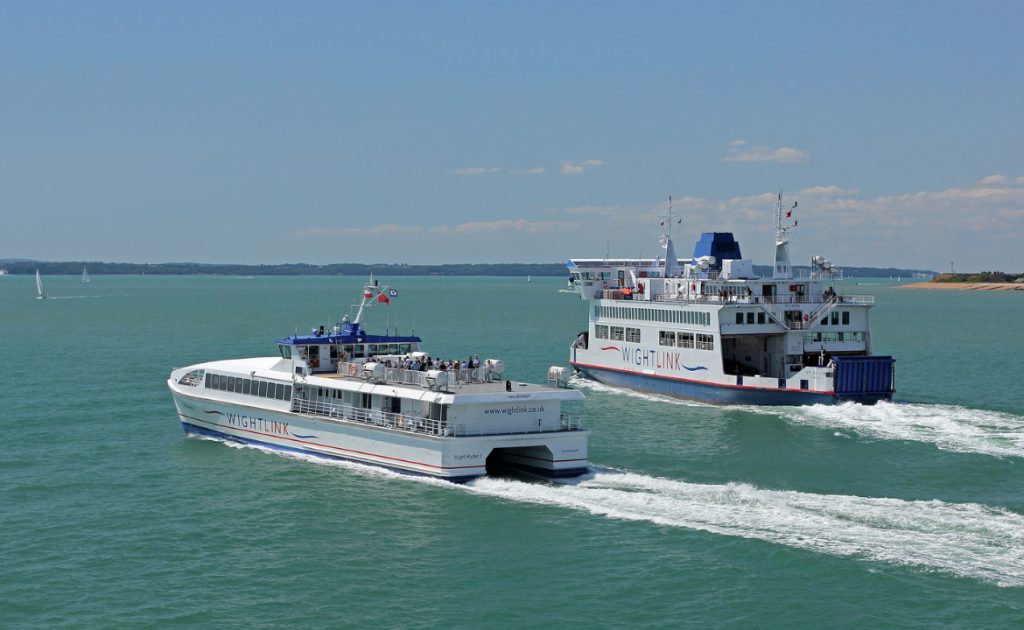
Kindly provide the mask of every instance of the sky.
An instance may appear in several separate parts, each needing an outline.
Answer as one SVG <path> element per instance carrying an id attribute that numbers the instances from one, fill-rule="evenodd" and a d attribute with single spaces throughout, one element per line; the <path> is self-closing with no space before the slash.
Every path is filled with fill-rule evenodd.
<path id="1" fill-rule="evenodd" d="M 773 203 L 778 192 L 798 204 L 791 248 L 795 265 L 822 254 L 839 266 L 894 266 L 942 271 L 1024 270 L 1024 2 L 527 2 L 98 2 L 0 2 L 0 258 L 125 262 L 332 263 L 562 262 L 572 257 L 655 256 L 668 197 L 679 215 L 676 250 L 688 253 L 701 231 L 732 231 L 755 264 L 771 264 Z"/>

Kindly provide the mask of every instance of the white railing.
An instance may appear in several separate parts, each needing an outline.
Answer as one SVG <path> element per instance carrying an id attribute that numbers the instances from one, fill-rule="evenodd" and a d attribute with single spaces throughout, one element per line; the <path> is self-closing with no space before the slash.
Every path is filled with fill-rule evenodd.
<path id="1" fill-rule="evenodd" d="M 483 366 L 478 368 L 470 368 L 460 369 L 450 368 L 446 370 L 449 385 L 491 382 L 499 378 L 499 375 L 493 373 L 489 367 Z M 383 382 L 390 383 L 429 387 L 426 371 L 408 369 L 384 366 Z M 367 379 L 368 375 L 363 371 L 365 363 L 349 362 L 338 363 L 337 373 L 342 376 L 347 376 Z"/>
<path id="2" fill-rule="evenodd" d="M 310 401 L 292 398 L 292 412 L 316 415 L 338 420 L 347 420 L 393 430 L 440 436 L 450 435 L 450 428 L 446 421 L 406 414 L 389 412 L 377 409 L 369 409 L 323 401 Z"/>
<path id="3" fill-rule="evenodd" d="M 292 412 L 310 414 L 341 421 L 352 421 L 396 431 L 438 436 L 467 436 L 524 434 L 584 430 L 584 417 L 578 414 L 561 413 L 558 428 L 525 428 L 513 431 L 509 430 L 495 431 L 482 422 L 475 423 L 469 427 L 463 424 L 452 426 L 445 420 L 426 418 L 411 414 L 395 413 L 377 409 L 369 409 L 319 400 L 310 401 L 292 398 Z"/>

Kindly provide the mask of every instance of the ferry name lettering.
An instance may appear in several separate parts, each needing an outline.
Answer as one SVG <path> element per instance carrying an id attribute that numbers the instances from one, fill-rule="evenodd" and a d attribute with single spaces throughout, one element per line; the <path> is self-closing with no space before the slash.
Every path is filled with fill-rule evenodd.
<path id="1" fill-rule="evenodd" d="M 280 435 L 289 435 L 288 429 L 289 423 L 269 420 L 259 417 L 248 416 L 234 413 L 225 413 L 229 425 L 265 432 L 274 433 Z"/>
<path id="2" fill-rule="evenodd" d="M 457 454 L 453 457 L 456 461 L 475 460 L 481 459 L 481 455 L 478 453 L 474 454 Z"/>
<path id="3" fill-rule="evenodd" d="M 638 347 L 633 349 L 623 347 L 622 351 L 622 355 L 624 363 L 645 367 L 665 368 L 679 370 L 681 366 L 680 352 L 657 351 L 653 349 L 647 350 Z"/>

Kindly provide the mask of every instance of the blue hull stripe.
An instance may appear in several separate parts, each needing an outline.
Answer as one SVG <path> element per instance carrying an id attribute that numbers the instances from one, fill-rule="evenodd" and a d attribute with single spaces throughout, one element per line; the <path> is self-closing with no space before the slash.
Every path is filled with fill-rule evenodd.
<path id="1" fill-rule="evenodd" d="M 653 393 L 723 404 L 778 405 L 796 405 L 835 404 L 849 400 L 869 404 L 888 399 L 887 395 L 872 394 L 859 397 L 854 396 L 838 398 L 829 393 L 824 393 L 786 389 L 775 390 L 760 388 L 728 387 L 688 380 L 661 378 L 637 373 L 603 369 L 576 364 L 576 368 L 586 376 L 602 383 Z"/>
<path id="2" fill-rule="evenodd" d="M 268 442 L 240 437 L 190 423 L 182 420 L 182 426 L 186 434 L 207 436 L 244 444 L 250 444 L 281 451 L 305 454 L 315 456 L 326 460 L 347 461 L 383 468 L 396 472 L 413 476 L 431 477 L 441 479 L 455 483 L 465 483 L 481 475 L 446 476 L 434 475 L 358 459 L 331 454 L 300 448 L 281 445 Z M 549 470 L 515 463 L 515 467 L 525 469 L 532 473 L 551 478 L 575 477 L 588 472 L 588 467 L 557 470 Z"/>
<path id="3" fill-rule="evenodd" d="M 364 460 L 300 448 L 281 445 L 268 442 L 240 437 L 183 421 L 182 425 L 186 434 L 200 435 L 232 441 L 238 443 L 255 445 L 275 450 L 312 455 L 326 460 L 347 461 L 384 468 L 392 471 L 415 476 L 433 477 L 459 483 L 464 483 L 474 478 L 476 475 L 466 476 L 448 477 L 424 473 Z"/>

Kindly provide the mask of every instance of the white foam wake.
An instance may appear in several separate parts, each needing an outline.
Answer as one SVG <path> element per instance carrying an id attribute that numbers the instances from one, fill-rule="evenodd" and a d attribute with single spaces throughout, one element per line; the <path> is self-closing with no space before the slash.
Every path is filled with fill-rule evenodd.
<path id="1" fill-rule="evenodd" d="M 714 409 L 734 409 L 775 416 L 793 423 L 833 430 L 837 429 L 871 439 L 913 441 L 931 443 L 943 450 L 1003 457 L 1024 457 L 1024 416 L 1001 412 L 982 410 L 950 405 L 881 402 L 874 405 L 864 405 L 850 402 L 838 405 L 824 405 L 781 407 L 738 405 L 723 407 L 700 402 L 612 387 L 588 379 L 576 377 L 569 382 L 576 388 L 641 398 L 648 401 Z"/>
<path id="2" fill-rule="evenodd" d="M 1024 416 L 955 406 L 885 402 L 874 405 L 863 405 L 852 403 L 798 407 L 751 407 L 756 412 L 776 415 L 794 423 L 853 432 L 861 436 L 875 439 L 915 441 L 933 443 L 940 449 L 957 452 L 976 453 L 1001 457 L 1024 457 Z"/>
<path id="3" fill-rule="evenodd" d="M 517 501 L 557 505 L 619 519 L 648 521 L 662 525 L 766 541 L 832 555 L 856 557 L 939 571 L 1013 587 L 1024 586 L 1024 517 L 1008 510 L 981 505 L 820 494 L 761 489 L 740 482 L 721 485 L 697 484 L 624 472 L 597 471 L 589 478 L 573 484 L 538 484 L 495 478 L 481 478 L 466 484 L 470 491 Z"/>
<path id="4" fill-rule="evenodd" d="M 482 476 L 462 486 L 431 477 L 415 477 L 374 466 L 204 437 L 237 448 L 253 448 L 289 458 L 338 467 L 360 475 L 421 483 L 444 489 L 459 490 L 512 501 L 558 506 L 623 520 L 646 521 L 662 525 L 759 540 L 832 555 L 854 557 L 938 571 L 1008 587 L 1024 587 L 1024 516 L 1005 509 L 983 505 L 820 494 L 761 489 L 745 483 L 700 484 L 598 468 L 580 479 L 548 484 Z"/>

